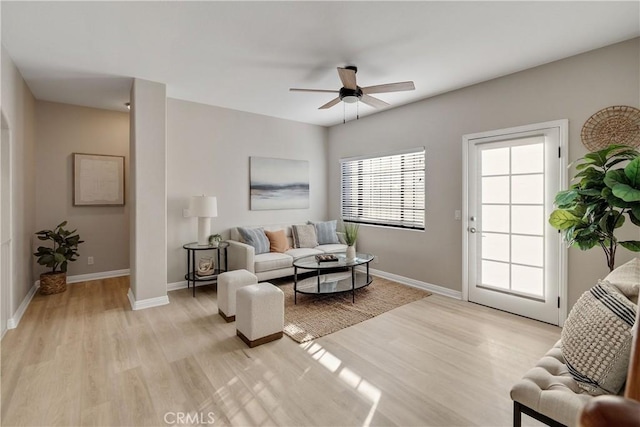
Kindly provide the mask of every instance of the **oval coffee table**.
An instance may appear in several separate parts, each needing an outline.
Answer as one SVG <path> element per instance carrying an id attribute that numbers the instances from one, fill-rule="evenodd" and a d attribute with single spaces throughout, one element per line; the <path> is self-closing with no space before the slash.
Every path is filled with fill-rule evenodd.
<path id="1" fill-rule="evenodd" d="M 361 253 L 356 254 L 356 259 L 347 261 L 345 253 L 333 253 L 337 257 L 337 261 L 321 262 L 317 261 L 315 255 L 299 258 L 293 262 L 294 270 L 294 304 L 297 304 L 297 293 L 308 294 L 332 294 L 346 292 L 352 292 L 352 302 L 355 302 L 355 290 L 368 286 L 372 282 L 372 278 L 369 272 L 369 263 L 374 259 L 374 255 Z M 314 270 L 317 272 L 316 276 L 308 277 L 298 281 L 298 269 L 309 270 Z M 366 265 L 366 274 L 355 270 L 356 266 Z"/>

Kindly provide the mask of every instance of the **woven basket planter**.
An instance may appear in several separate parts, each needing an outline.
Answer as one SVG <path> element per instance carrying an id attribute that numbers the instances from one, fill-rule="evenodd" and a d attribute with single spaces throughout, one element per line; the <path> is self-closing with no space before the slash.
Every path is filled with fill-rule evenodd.
<path id="1" fill-rule="evenodd" d="M 50 273 L 44 273 L 40 275 L 40 293 L 46 295 L 55 294 L 60 293 L 66 291 L 66 272 L 58 272 L 54 273 L 48 272 Z"/>

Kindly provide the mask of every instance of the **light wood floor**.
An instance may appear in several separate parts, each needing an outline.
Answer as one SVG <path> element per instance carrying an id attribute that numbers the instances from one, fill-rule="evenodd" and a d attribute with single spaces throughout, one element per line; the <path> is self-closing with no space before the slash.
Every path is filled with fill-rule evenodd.
<path id="1" fill-rule="evenodd" d="M 443 426 L 511 426 L 512 415 L 509 388 L 559 339 L 561 329 L 480 306 L 435 295 L 399 308 L 375 318 L 302 346 L 287 338 L 249 350 L 235 335 L 235 325 L 226 323 L 217 315 L 216 292 L 212 287 L 199 288 L 195 300 L 187 289 L 169 292 L 170 305 L 132 312 L 127 299 L 128 278 L 117 278 L 70 285 L 63 295 L 35 296 L 17 329 L 8 331 L 1 343 L 1 424 L 42 426 L 113 425 L 177 425 L 175 413 L 188 413 L 206 424 L 214 417 L 213 425 L 359 426 L 370 425 Z"/>

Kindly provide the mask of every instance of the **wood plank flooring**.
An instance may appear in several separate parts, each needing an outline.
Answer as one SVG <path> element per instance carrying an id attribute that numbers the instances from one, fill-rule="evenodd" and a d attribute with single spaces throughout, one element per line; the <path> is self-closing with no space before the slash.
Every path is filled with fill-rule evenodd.
<path id="1" fill-rule="evenodd" d="M 77 426 L 82 425 L 121 426 L 209 425 L 264 426 L 357 426 L 380 425 L 427 426 L 511 426 L 512 406 L 508 390 L 559 338 L 559 328 L 469 303 L 435 295 L 404 306 L 370 320 L 301 346 L 287 337 L 250 350 L 235 334 L 235 323 L 226 323 L 217 313 L 215 288 L 201 287 L 194 299 L 189 289 L 169 292 L 170 305 L 132 312 L 127 297 L 128 277 L 72 284 L 65 293 L 48 296 L 36 295 L 17 329 L 8 331 L 1 343 L 1 426 Z M 524 416 L 524 425 L 540 425 Z M 180 412 L 192 418 L 178 419 Z"/>

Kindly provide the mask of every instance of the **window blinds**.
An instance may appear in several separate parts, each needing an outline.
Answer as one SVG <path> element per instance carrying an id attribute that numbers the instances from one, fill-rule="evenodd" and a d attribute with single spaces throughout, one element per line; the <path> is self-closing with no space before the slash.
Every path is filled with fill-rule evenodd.
<path id="1" fill-rule="evenodd" d="M 345 221 L 412 229 L 424 229 L 425 189 L 425 153 L 424 148 L 374 157 L 349 158 L 341 160 L 341 214 Z"/>

